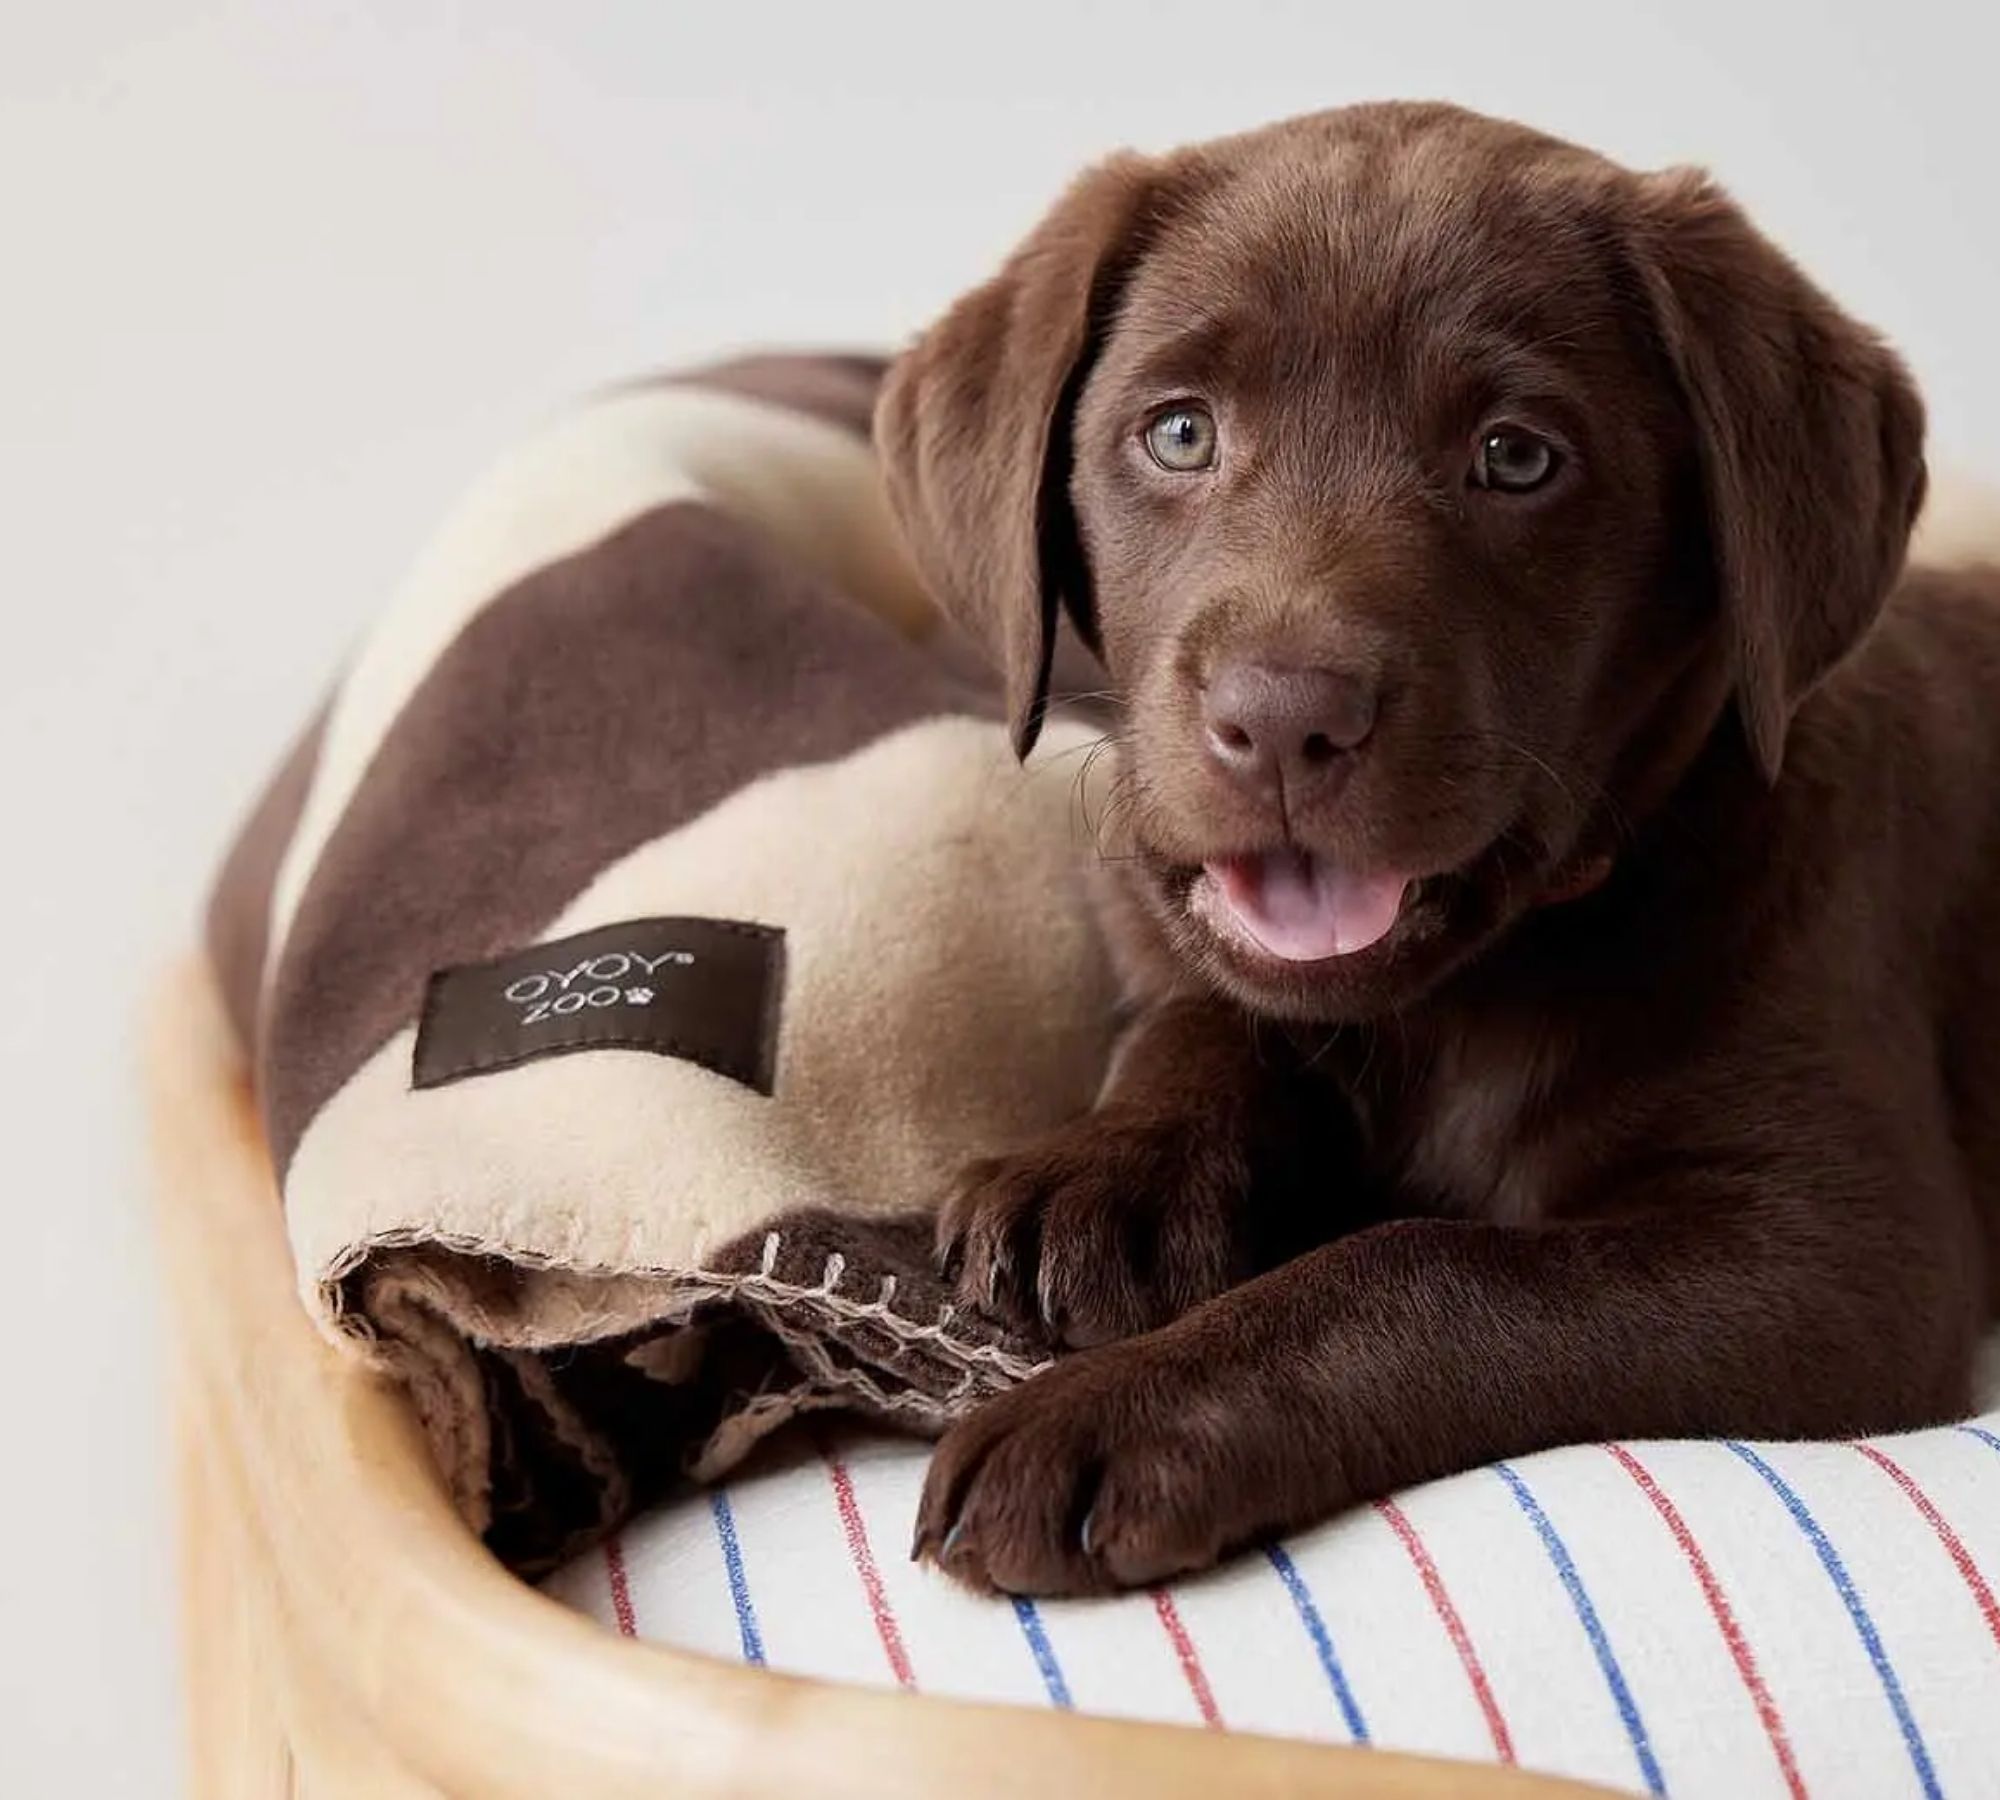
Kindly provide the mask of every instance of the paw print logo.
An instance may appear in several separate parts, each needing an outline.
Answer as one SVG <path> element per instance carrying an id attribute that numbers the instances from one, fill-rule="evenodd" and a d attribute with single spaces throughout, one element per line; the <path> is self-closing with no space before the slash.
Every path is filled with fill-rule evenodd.
<path id="1" fill-rule="evenodd" d="M 651 987 L 639 986 L 626 989 L 624 997 L 627 1004 L 637 1006 L 649 1005 L 654 999 L 654 991 Z"/>

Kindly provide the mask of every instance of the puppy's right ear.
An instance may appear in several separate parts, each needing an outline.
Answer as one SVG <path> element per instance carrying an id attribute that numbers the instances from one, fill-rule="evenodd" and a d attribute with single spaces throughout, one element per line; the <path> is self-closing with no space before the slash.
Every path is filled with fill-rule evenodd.
<path id="1" fill-rule="evenodd" d="M 1746 737 L 1767 780 L 1779 778 L 1790 720 L 1803 699 L 1867 633 L 1897 579 L 1925 490 L 1923 406 L 1904 366 L 1879 338 L 1843 313 L 1699 170 L 1674 169 L 1638 178 L 1635 248 L 1659 339 L 1696 427 L 1711 540 Z"/>
<path id="2" fill-rule="evenodd" d="M 920 572 L 938 603 L 982 642 L 1001 673 L 1015 750 L 1025 758 L 1039 734 L 1046 702 L 1057 611 L 1065 596 L 1080 606 L 1085 573 L 1069 502 L 1070 416 L 1123 275 L 1140 252 L 1158 168 L 1150 160 L 1123 154 L 1093 168 L 1076 181 L 996 276 L 963 297 L 903 353 L 888 373 L 875 414 L 875 438 L 884 462 L 888 492 Z"/>

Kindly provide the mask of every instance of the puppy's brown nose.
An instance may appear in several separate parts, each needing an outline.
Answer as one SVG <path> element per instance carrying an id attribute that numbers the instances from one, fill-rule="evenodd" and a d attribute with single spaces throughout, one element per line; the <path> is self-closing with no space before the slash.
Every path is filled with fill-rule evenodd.
<path id="1" fill-rule="evenodd" d="M 1244 661 L 1225 664 L 1211 677 L 1203 696 L 1203 715 L 1209 750 L 1219 764 L 1243 781 L 1262 786 L 1276 785 L 1295 791 L 1345 766 L 1347 757 L 1365 741 L 1375 725 L 1377 706 L 1374 684 L 1359 676 L 1327 668 L 1294 668 Z"/>

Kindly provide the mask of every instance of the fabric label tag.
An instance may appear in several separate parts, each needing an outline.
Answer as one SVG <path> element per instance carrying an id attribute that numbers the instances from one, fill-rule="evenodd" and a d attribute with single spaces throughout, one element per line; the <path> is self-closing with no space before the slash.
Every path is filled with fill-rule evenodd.
<path id="1" fill-rule="evenodd" d="M 691 1061 L 767 1095 L 772 1089 L 784 971 L 784 933 L 775 927 L 703 918 L 652 918 L 608 926 L 535 946 L 493 961 L 444 969 L 431 975 L 414 1051 L 413 1086 L 422 1090 L 547 1056 L 596 1049 L 638 1050 Z"/>

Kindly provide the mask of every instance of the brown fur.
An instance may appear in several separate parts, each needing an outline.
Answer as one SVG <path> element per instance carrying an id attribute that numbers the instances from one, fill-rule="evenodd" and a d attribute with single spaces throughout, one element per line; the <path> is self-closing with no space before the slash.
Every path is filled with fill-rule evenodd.
<path id="1" fill-rule="evenodd" d="M 1124 703 L 1118 801 L 1107 823 L 1107 916 L 1142 1009 L 1097 1116 L 1018 1156 L 982 1166 L 946 1208 L 941 1237 L 968 1297 L 1090 1348 L 973 1416 L 937 1452 L 917 1544 L 967 1581 L 1042 1592 L 1148 1582 L 1409 1482 L 1568 1440 L 1670 1434 L 1830 1435 L 1922 1425 L 1964 1408 L 2000 1239 L 2000 971 L 1986 938 L 2000 895 L 2000 578 L 1899 572 L 1924 485 L 1920 407 L 1898 360 L 1815 289 L 1700 175 L 1636 175 L 1535 133 L 1446 108 L 1394 106 L 1322 114 L 1150 162 L 1123 158 L 1085 176 L 995 279 L 960 303 L 893 369 L 877 418 L 895 500 L 927 579 L 1001 661 L 1021 742 L 1033 741 L 1058 606 L 1099 650 Z M 1251 953 L 1189 906 L 1202 863 L 1293 842 L 1338 865 L 1417 877 L 1394 931 L 1372 950 L 1302 965 Z M 1375 696 L 1376 726 L 1328 782 L 1289 794 L 1232 777 L 1203 737 L 1212 674 L 1242 658 L 1349 672 Z M 1472 448 L 1497 420 L 1534 429 L 1563 454 L 1546 488 L 1503 495 L 1467 483 Z M 1138 446 L 1148 416 L 1186 398 L 1213 409 L 1222 449 L 1213 471 L 1166 474 Z"/>

